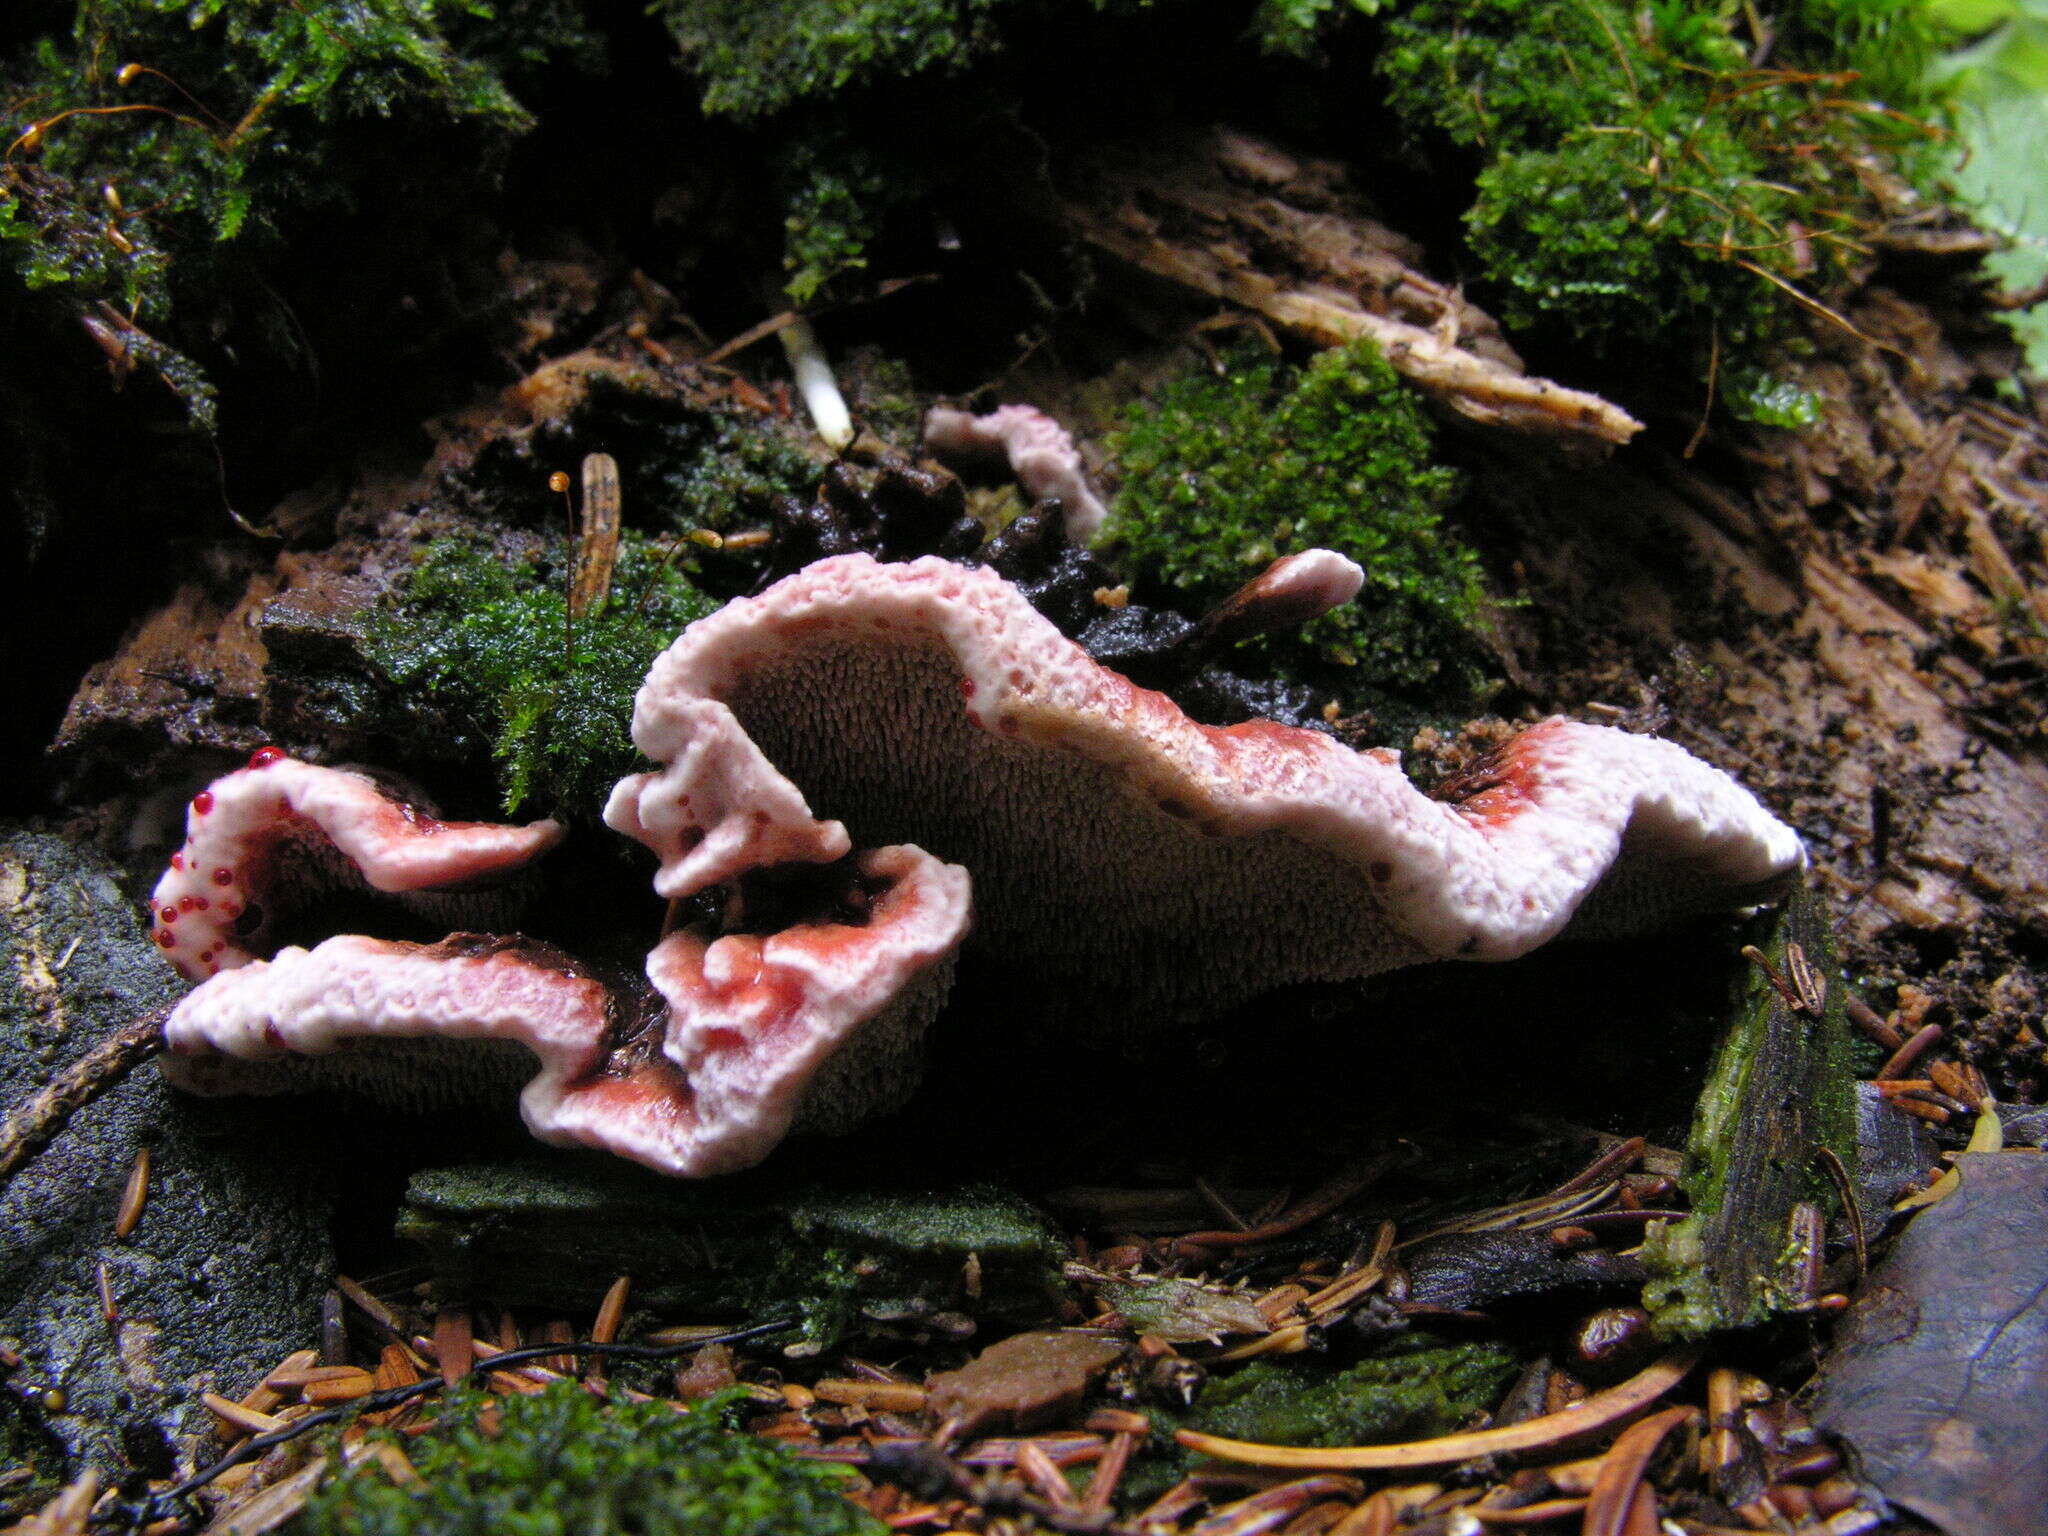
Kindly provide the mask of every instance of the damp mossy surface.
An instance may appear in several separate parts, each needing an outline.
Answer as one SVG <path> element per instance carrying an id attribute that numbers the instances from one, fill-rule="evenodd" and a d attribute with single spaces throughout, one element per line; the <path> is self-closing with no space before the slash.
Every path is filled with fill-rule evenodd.
<path id="1" fill-rule="evenodd" d="M 802 1459 L 737 1427 L 738 1393 L 718 1394 L 679 1414 L 671 1403 L 602 1400 L 572 1382 L 531 1394 L 496 1397 L 467 1386 L 450 1391 L 431 1407 L 432 1428 L 402 1441 L 404 1453 L 420 1475 L 417 1481 L 395 1485 L 378 1461 L 369 1458 L 329 1479 L 284 1529 L 295 1536 L 531 1536 L 627 1531 L 649 1536 L 878 1536 L 886 1529 L 842 1495 L 847 1470 Z"/>
<path id="2" fill-rule="evenodd" d="M 1394 1341 L 1370 1358 L 1342 1368 L 1302 1356 L 1254 1361 L 1233 1374 L 1206 1383 L 1187 1422 L 1206 1433 L 1272 1444 L 1330 1446 L 1434 1437 L 1454 1432 L 1476 1413 L 1493 1408 L 1519 1365 L 1513 1351 L 1493 1342 L 1447 1343 L 1413 1335 Z"/>
<path id="3" fill-rule="evenodd" d="M 633 699 L 653 659 L 687 625 L 716 606 L 675 569 L 666 545 L 631 531 L 622 536 L 611 595 L 571 625 L 567 614 L 568 556 L 562 547 L 520 564 L 508 564 L 488 547 L 455 538 L 433 542 L 366 628 L 366 654 L 396 685 L 428 691 L 441 714 L 470 722 L 490 745 L 507 814 L 534 808 L 587 821 L 595 818 L 614 783 L 637 763 L 629 735 Z"/>
<path id="4" fill-rule="evenodd" d="M 1484 650 L 1480 638 L 1486 596 L 1479 559 L 1444 520 L 1458 477 L 1434 458 L 1432 432 L 1423 408 L 1369 340 L 1323 353 L 1298 372 L 1272 360 L 1235 356 L 1225 373 L 1186 375 L 1134 410 L 1109 443 L 1121 480 L 1102 541 L 1138 580 L 1163 587 L 1176 603 L 1197 608 L 1220 600 L 1279 556 L 1317 547 L 1334 549 L 1362 565 L 1366 581 L 1358 600 L 1307 625 L 1297 643 L 1315 657 L 1355 669 L 1359 681 L 1378 689 L 1469 696 L 1482 682 Z"/>
<path id="5" fill-rule="evenodd" d="M 1663 3 L 1639 7 L 1616 0 L 1418 0 L 1394 14 L 1379 65 L 1392 105 L 1419 147 L 1446 138 L 1476 169 L 1475 195 L 1465 219 L 1470 244 L 1510 328 L 1539 331 L 1613 359 L 1635 346 L 1685 347 L 1701 371 L 1726 369 L 1731 380 L 1762 367 L 1800 307 L 1846 287 L 1869 258 L 1864 237 L 1888 221 L 1873 175 L 1873 155 L 1910 169 L 1938 137 L 1923 79 L 1939 39 L 1924 7 L 1907 0 L 1800 0 L 1776 7 L 1769 63 L 1761 63 L 1747 7 Z M 1724 397 L 1739 412 L 1759 390 L 1753 383 Z"/>
<path id="6" fill-rule="evenodd" d="M 593 1306 L 620 1272 L 633 1274 L 635 1298 L 657 1309 L 718 1318 L 792 1319 L 808 1344 L 827 1348 L 849 1337 L 951 1310 L 988 1322 L 1029 1325 L 1058 1308 L 1065 1248 L 1059 1231 L 1019 1195 L 987 1185 L 940 1188 L 839 1188 L 803 1182 L 791 1189 L 772 1169 L 704 1182 L 668 1180 L 609 1160 L 587 1159 L 429 1169 L 414 1176 L 398 1224 L 398 1236 L 425 1249 L 439 1286 L 449 1293 L 572 1310 Z"/>

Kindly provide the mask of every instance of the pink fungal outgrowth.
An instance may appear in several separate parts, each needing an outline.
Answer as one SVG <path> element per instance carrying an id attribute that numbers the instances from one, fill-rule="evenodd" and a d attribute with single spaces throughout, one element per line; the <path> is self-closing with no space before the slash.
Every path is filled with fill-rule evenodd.
<path id="1" fill-rule="evenodd" d="M 913 842 L 974 872 L 978 944 L 1016 973 L 1038 979 L 1061 1010 L 1120 1027 L 1208 1015 L 1288 982 L 1352 978 L 1431 958 L 1511 959 L 1564 932 L 1617 932 L 1763 897 L 1804 858 L 1797 837 L 1732 780 L 1669 743 L 1558 719 L 1528 729 L 1450 801 L 1417 791 L 1391 751 L 1355 752 L 1323 734 L 1256 721 L 1217 729 L 1192 722 L 1171 701 L 1095 664 L 995 574 L 930 558 L 888 566 L 854 554 L 820 562 L 695 624 L 655 663 L 635 705 L 634 741 L 661 768 L 620 782 L 605 819 L 658 853 L 657 891 L 676 898 L 729 879 L 754 858 L 836 857 L 850 830 L 856 842 Z"/>
<path id="2" fill-rule="evenodd" d="M 856 869 L 867 907 L 864 923 L 801 922 L 767 935 L 670 935 L 649 955 L 648 975 L 669 1009 L 642 1012 L 638 1028 L 617 1029 L 623 1000 L 557 952 L 522 940 L 460 935 L 431 946 L 343 936 L 227 971 L 198 987 L 174 1010 L 166 1026 L 166 1074 L 198 1092 L 277 1092 L 329 1081 L 390 1092 L 412 1064 L 387 1049 L 392 1042 L 498 1042 L 523 1047 L 541 1066 L 521 1095 L 522 1114 L 534 1135 L 552 1143 L 594 1146 L 679 1177 L 727 1172 L 758 1162 L 801 1119 L 833 1129 L 851 1099 L 871 1106 L 901 1097 L 915 1081 L 915 1049 L 945 992 L 970 903 L 966 873 L 906 847 L 868 853 Z M 470 1051 L 470 1075 L 490 1064 Z"/>
<path id="3" fill-rule="evenodd" d="M 166 1072 L 199 1091 L 269 1091 L 326 1077 L 414 1093 L 426 1079 L 382 1052 L 435 1053 L 450 1040 L 470 1072 L 495 1057 L 477 1041 L 519 1046 L 541 1063 L 521 1098 L 528 1125 L 543 1139 L 601 1147 L 674 1175 L 710 1175 L 758 1162 L 790 1128 L 839 1129 L 908 1095 L 973 911 L 973 942 L 1049 1014 L 1112 1030 L 1163 1027 L 1216 1013 L 1289 982 L 1348 979 L 1431 958 L 1506 960 L 1561 934 L 1617 934 L 1769 896 L 1804 860 L 1798 838 L 1735 782 L 1671 744 L 1556 718 L 1528 728 L 1487 761 L 1425 796 L 1407 780 L 1393 751 L 1354 752 L 1327 735 L 1261 721 L 1211 728 L 1090 659 L 996 574 L 931 558 L 895 565 L 852 554 L 820 562 L 695 624 L 656 661 L 636 701 L 633 740 L 658 766 L 615 787 L 604 819 L 656 853 L 658 895 L 726 894 L 718 923 L 664 934 L 645 963 L 650 989 L 608 988 L 558 952 L 526 940 L 459 935 L 432 946 L 345 936 L 254 964 L 230 935 L 287 843 L 332 844 L 380 890 L 417 889 L 517 866 L 560 836 L 552 822 L 522 829 L 436 823 L 384 796 L 367 778 L 264 755 L 194 800 L 189 838 L 155 893 L 156 939 L 188 975 L 212 975 L 170 1017 Z M 1205 621 L 1227 636 L 1298 621 L 1356 593 L 1358 568 L 1322 551 L 1278 561 Z"/>
<path id="4" fill-rule="evenodd" d="M 161 923 L 154 935 L 183 976 L 195 979 L 249 962 L 253 953 L 239 942 L 260 933 L 269 915 L 263 908 L 281 851 L 292 845 L 329 844 L 376 890 L 393 893 L 436 890 L 494 877 L 528 864 L 558 842 L 564 829 L 552 820 L 517 826 L 440 821 L 392 797 L 365 775 L 300 762 L 271 747 L 257 751 L 247 767 L 222 777 L 193 798 L 187 818 L 187 838 L 153 892 L 152 905 Z"/>
<path id="5" fill-rule="evenodd" d="M 1001 454 L 1020 483 L 1034 499 L 1056 498 L 1063 504 L 1066 536 L 1076 545 L 1087 545 L 1099 530 L 1108 512 L 1089 484 L 1082 459 L 1068 432 L 1056 421 L 1035 407 L 1012 403 L 980 416 L 952 408 L 935 408 L 927 417 L 924 435 L 927 448 L 942 459 Z"/>
<path id="6" fill-rule="evenodd" d="M 1201 627 L 1210 641 L 1229 642 L 1272 631 L 1294 629 L 1331 610 L 1351 602 L 1363 587 L 1364 570 L 1349 558 L 1327 549 L 1313 549 L 1275 559 L 1261 574 L 1245 584 L 1202 619 Z"/>

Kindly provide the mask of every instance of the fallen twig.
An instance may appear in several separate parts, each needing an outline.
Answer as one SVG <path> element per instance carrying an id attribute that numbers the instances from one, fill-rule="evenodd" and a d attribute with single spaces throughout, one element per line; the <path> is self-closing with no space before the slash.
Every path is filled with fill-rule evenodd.
<path id="1" fill-rule="evenodd" d="M 35 1159 L 61 1131 L 75 1113 L 124 1079 L 133 1068 L 162 1049 L 163 1027 L 169 1007 L 145 1015 L 82 1056 L 0 1125 L 0 1187 Z"/>

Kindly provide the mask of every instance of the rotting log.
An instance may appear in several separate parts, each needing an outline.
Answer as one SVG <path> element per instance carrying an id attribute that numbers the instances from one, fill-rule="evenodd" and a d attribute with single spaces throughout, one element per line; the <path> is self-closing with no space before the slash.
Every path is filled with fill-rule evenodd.
<path id="1" fill-rule="evenodd" d="M 1819 1218 L 1840 1202 L 1826 1163 L 1830 1153 L 1846 1168 L 1856 1166 L 1856 1123 L 1844 984 L 1836 963 L 1824 900 L 1803 882 L 1761 926 L 1751 967 L 1698 1103 L 1683 1176 L 1693 1213 L 1679 1223 L 1653 1227 L 1643 1251 L 1651 1272 L 1644 1298 L 1661 1333 L 1694 1338 L 1718 1329 L 1749 1326 L 1809 1302 L 1818 1268 Z"/>
<path id="2" fill-rule="evenodd" d="M 1602 454 L 1635 436 L 1642 424 L 1612 402 L 1526 373 L 1494 322 L 1454 288 L 1434 281 L 1419 271 L 1420 247 L 1379 222 L 1334 164 L 1299 160 L 1248 135 L 1220 128 L 1104 156 L 1061 206 L 1061 218 L 1081 240 L 1145 272 L 1199 294 L 1241 307 L 1320 347 L 1371 337 L 1401 376 L 1451 409 L 1483 425 L 1542 436 Z"/>

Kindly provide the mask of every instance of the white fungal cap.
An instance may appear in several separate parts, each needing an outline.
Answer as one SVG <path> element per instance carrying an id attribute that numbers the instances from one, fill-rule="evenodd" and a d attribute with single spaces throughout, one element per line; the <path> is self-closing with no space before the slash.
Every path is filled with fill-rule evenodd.
<path id="1" fill-rule="evenodd" d="M 953 954 L 968 923 L 969 885 L 965 872 L 911 848 L 888 848 L 859 860 L 856 875 L 871 899 L 865 923 L 803 922 L 766 935 L 671 933 L 648 958 L 648 975 L 670 1007 L 648 1026 L 664 1031 L 651 1052 L 614 1035 L 620 1000 L 558 953 L 520 940 L 461 934 L 431 946 L 344 935 L 216 975 L 186 996 L 167 1020 L 164 1073 L 187 1090 L 211 1093 L 281 1091 L 338 1082 L 402 1101 L 433 1097 L 434 1085 L 412 1081 L 414 1073 L 449 1071 L 448 1053 L 431 1060 L 394 1045 L 414 1042 L 518 1045 L 541 1064 L 519 1101 L 528 1127 L 543 1141 L 600 1148 L 675 1176 L 701 1176 L 746 1167 L 766 1156 L 799 1118 L 827 1130 L 904 1098 L 917 1079 L 922 1037 L 949 984 Z"/>
<path id="2" fill-rule="evenodd" d="M 1106 1021 L 1185 1019 L 1212 1013 L 1288 982 L 1348 978 L 1432 958 L 1510 959 L 1566 931 L 1619 931 L 1758 899 L 1803 861 L 1799 839 L 1733 780 L 1669 743 L 1557 718 L 1528 729 L 1446 801 L 1415 789 L 1390 751 L 1354 752 L 1324 734 L 1259 721 L 1211 728 L 1091 660 L 994 573 L 930 558 L 896 565 L 853 554 L 820 562 L 695 624 L 655 663 L 635 705 L 634 741 L 660 767 L 617 786 L 606 819 L 660 856 L 657 890 L 674 897 L 732 878 L 743 852 L 871 842 L 913 842 L 974 872 L 978 946 L 1076 1011 Z M 1301 583 L 1317 602 L 1351 578 L 1340 566 L 1307 561 Z"/>

